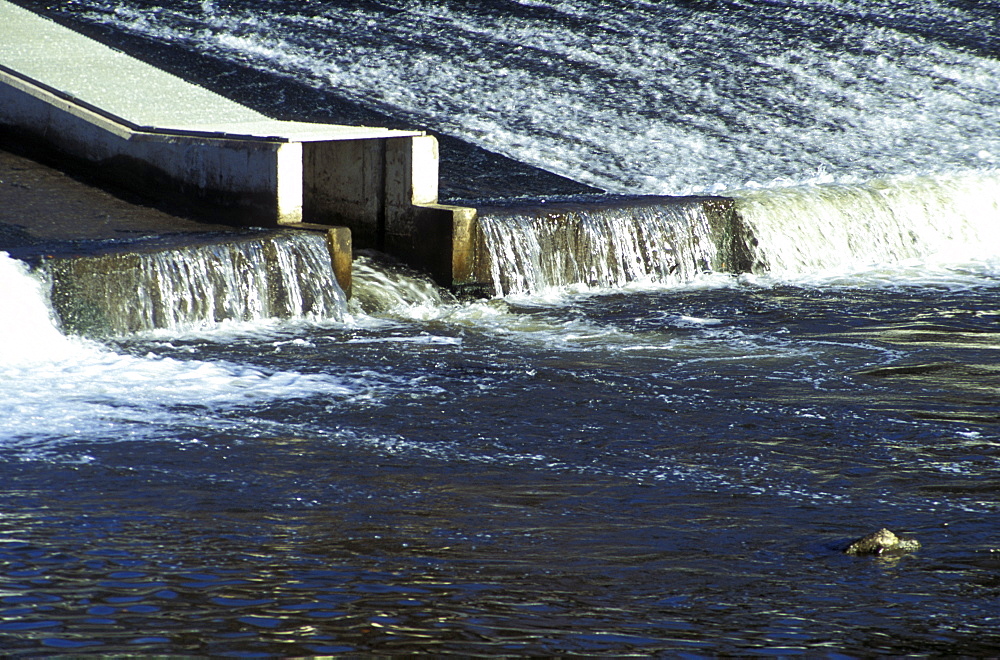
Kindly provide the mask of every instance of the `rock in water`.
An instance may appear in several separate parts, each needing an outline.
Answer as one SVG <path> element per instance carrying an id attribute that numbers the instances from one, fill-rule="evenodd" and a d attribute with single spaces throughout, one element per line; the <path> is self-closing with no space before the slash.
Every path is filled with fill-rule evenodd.
<path id="1" fill-rule="evenodd" d="M 901 554 L 917 550 L 920 546 L 919 542 L 913 539 L 902 539 L 885 527 L 853 542 L 845 549 L 845 553 L 855 555 L 880 555 L 886 553 Z"/>

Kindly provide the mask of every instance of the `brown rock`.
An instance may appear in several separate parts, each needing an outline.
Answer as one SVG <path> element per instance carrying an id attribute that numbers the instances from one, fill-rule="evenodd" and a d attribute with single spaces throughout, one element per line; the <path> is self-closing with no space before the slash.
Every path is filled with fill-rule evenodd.
<path id="1" fill-rule="evenodd" d="M 919 542 L 913 539 L 902 539 L 886 528 L 882 528 L 851 543 L 845 550 L 845 554 L 860 555 L 881 555 L 885 553 L 901 554 L 917 550 L 920 546 Z"/>

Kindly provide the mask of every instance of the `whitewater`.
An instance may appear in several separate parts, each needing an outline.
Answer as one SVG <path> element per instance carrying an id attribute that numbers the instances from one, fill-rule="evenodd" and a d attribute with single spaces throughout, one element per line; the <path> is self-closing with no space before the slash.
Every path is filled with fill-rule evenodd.
<path id="1" fill-rule="evenodd" d="M 0 643 L 6 655 L 139 653 L 225 656 L 402 655 L 512 656 L 996 655 L 1000 426 L 999 314 L 998 55 L 995 2 L 714 1 L 665 3 L 533 0 L 477 3 L 284 1 L 76 0 L 21 3 L 278 117 L 429 129 L 462 154 L 443 168 L 449 200 L 504 209 L 487 217 L 498 295 L 463 300 L 376 252 L 356 254 L 353 297 L 347 301 L 318 257 L 323 238 L 273 239 L 274 261 L 257 261 L 256 242 L 241 242 L 225 260 L 208 248 L 151 257 L 131 273 L 135 295 L 107 306 L 122 322 L 72 328 L 53 306 L 53 265 L 0 254 Z M 726 194 L 739 214 L 748 270 L 718 271 L 696 210 L 579 211 L 580 239 L 611 247 L 573 263 L 542 258 L 549 226 L 505 182 L 534 180 L 531 205 L 555 203 L 543 191 L 553 180 L 532 167 L 619 195 Z M 844 556 L 846 543 L 883 525 L 921 541 L 917 553 L 871 557 Z M 297 263 L 302 282 L 280 281 L 291 303 L 267 307 L 270 263 Z M 678 242 L 677 222 L 695 228 Z"/>
<path id="2" fill-rule="evenodd" d="M 657 3 L 494 2 L 471 11 L 449 3 L 259 3 L 243 8 L 215 3 L 95 2 L 72 2 L 78 17 L 156 41 L 177 44 L 219 60 L 240 63 L 325 90 L 419 126 L 430 128 L 612 192 L 683 195 L 814 180 L 865 180 L 880 176 L 991 168 L 1000 153 L 1000 141 L 989 128 L 1000 120 L 993 19 L 987 7 L 958 9 L 949 3 L 735 2 L 661 6 Z"/>

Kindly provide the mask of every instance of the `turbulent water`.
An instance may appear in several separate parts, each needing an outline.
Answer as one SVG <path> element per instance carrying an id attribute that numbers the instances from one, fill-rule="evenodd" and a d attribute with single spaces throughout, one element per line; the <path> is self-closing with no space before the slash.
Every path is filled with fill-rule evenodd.
<path id="1" fill-rule="evenodd" d="M 158 245 L 156 240 L 117 245 L 114 251 L 74 257 L 45 259 L 41 268 L 51 284 L 53 304 L 64 331 L 91 336 L 122 336 L 145 330 L 199 328 L 228 321 L 247 322 L 292 318 L 320 321 L 342 321 L 346 298 L 331 269 L 331 257 L 323 234 L 308 231 L 250 231 L 236 237 L 229 233 L 180 241 L 175 237 L 173 245 Z"/>
<path id="2" fill-rule="evenodd" d="M 66 653 L 298 656 L 324 654 L 590 655 L 995 655 L 1000 646 L 1000 428 L 998 183 L 992 155 L 1000 153 L 995 2 L 534 2 L 513 3 L 157 2 L 77 0 L 50 9 L 56 16 L 234 66 L 251 67 L 289 92 L 314 87 L 584 182 L 627 194 L 728 191 L 747 226 L 752 273 L 712 272 L 710 249 L 671 269 L 645 252 L 629 257 L 643 268 L 620 280 L 610 271 L 559 281 L 548 264 L 512 269 L 502 298 L 463 302 L 371 254 L 357 259 L 351 303 L 331 303 L 329 314 L 186 322 L 98 340 L 63 332 L 42 273 L 0 255 L 0 647 L 8 656 Z M 850 540 L 883 526 L 922 542 L 918 553 L 854 558 L 840 552 Z M 492 247 L 516 257 L 539 234 L 530 228 Z M 677 240 L 652 234 L 663 214 L 639 220 L 661 254 Z M 593 231 L 611 235 L 622 227 L 594 220 Z"/>
<path id="3" fill-rule="evenodd" d="M 128 0 L 72 0 L 62 13 L 285 77 L 300 84 L 336 90 L 336 94 L 578 180 L 623 193 L 682 194 L 825 176 L 865 178 L 990 165 L 1000 156 L 1000 92 L 995 83 L 1000 70 L 995 2 L 923 1 L 693 2 L 484 1 L 473 4 L 442 2 L 192 1 Z"/>

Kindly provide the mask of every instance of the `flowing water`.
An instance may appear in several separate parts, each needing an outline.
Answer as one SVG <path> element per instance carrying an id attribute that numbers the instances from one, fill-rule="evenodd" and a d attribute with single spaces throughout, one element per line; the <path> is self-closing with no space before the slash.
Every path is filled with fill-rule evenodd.
<path id="1" fill-rule="evenodd" d="M 156 239 L 123 244 L 114 242 L 113 252 L 45 259 L 42 269 L 50 283 L 52 301 L 64 331 L 86 335 L 125 335 L 143 330 L 196 328 L 227 321 L 251 322 L 277 318 L 300 318 L 313 321 L 342 320 L 346 298 L 331 269 L 331 258 L 323 236 L 293 231 L 279 232 L 249 231 L 237 238 L 227 233 L 183 242 L 180 246 Z"/>
<path id="2" fill-rule="evenodd" d="M 121 332 L 69 332 L 52 307 L 46 271 L 0 255 L 0 646 L 8 656 L 66 653 L 299 656 L 320 654 L 597 655 L 995 655 L 1000 647 L 1000 268 L 998 192 L 997 4 L 988 2 L 566 2 L 481 3 L 74 0 L 51 10 L 63 18 L 270 75 L 290 91 L 312 86 L 584 182 L 629 195 L 727 192 L 741 221 L 749 272 L 725 273 L 697 210 L 582 216 L 574 238 L 616 245 L 614 260 L 555 265 L 531 258 L 550 226 L 512 211 L 491 226 L 500 297 L 463 302 L 371 254 L 356 260 L 353 298 L 270 313 L 186 316 Z M 919 539 L 923 548 L 905 556 L 851 557 L 840 552 L 848 541 L 883 526 Z M 210 267 L 212 251 L 192 252 L 181 260 L 192 271 Z M 311 280 L 330 281 L 318 262 L 300 266 Z M 286 258 L 284 243 L 265 262 Z"/>

